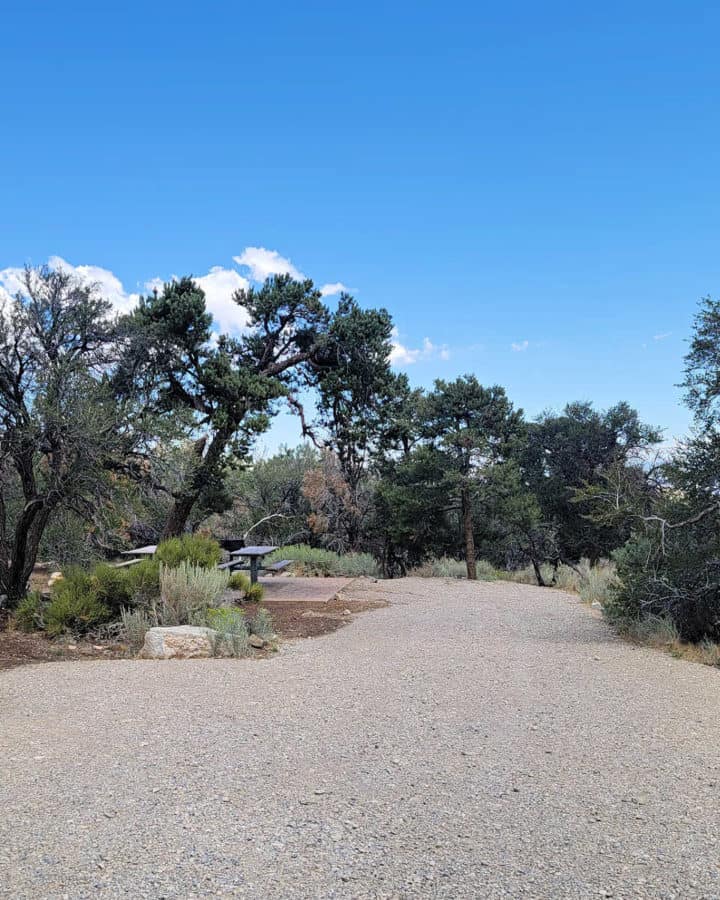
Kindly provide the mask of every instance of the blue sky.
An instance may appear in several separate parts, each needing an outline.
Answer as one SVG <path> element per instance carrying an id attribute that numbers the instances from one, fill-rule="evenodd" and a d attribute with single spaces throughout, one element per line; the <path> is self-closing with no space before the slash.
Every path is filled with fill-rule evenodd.
<path id="1" fill-rule="evenodd" d="M 670 436 L 682 433 L 690 422 L 676 389 L 696 302 L 720 285 L 718 177 L 719 131 L 717 50 L 720 7 L 709 3 L 498 3 L 440 2 L 290 3 L 77 3 L 31 3 L 2 10 L 6 38 L 0 64 L 4 136 L 0 146 L 0 270 L 57 257 L 102 275 L 120 302 L 154 279 L 189 273 L 208 278 L 222 312 L 221 289 L 284 258 L 321 285 L 342 282 L 366 305 L 386 305 L 399 327 L 397 361 L 419 385 L 473 370 L 484 383 L 500 383 L 530 415 L 575 399 L 592 399 L 601 407 L 625 398 Z M 269 443 L 295 436 L 284 422 Z"/>

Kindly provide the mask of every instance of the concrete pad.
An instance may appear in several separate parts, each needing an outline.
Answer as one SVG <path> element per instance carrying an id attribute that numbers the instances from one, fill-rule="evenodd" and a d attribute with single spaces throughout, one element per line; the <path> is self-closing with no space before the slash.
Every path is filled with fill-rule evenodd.
<path id="1" fill-rule="evenodd" d="M 352 583 L 356 579 L 339 577 L 307 577 L 281 576 L 263 576 L 258 579 L 265 589 L 263 603 L 281 602 L 316 603 L 327 603 L 333 600 L 338 592 Z"/>

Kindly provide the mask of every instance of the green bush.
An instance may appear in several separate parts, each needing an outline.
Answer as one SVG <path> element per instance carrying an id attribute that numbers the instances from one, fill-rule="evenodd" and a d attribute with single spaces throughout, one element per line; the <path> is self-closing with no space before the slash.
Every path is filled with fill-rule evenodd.
<path id="1" fill-rule="evenodd" d="M 152 608 L 152 616 L 156 621 L 157 625 L 168 626 L 195 624 L 204 619 L 207 609 L 215 604 L 228 585 L 228 573 L 214 568 L 210 569 L 185 561 L 176 567 L 162 566 L 160 572 L 160 599 Z"/>
<path id="2" fill-rule="evenodd" d="M 62 579 L 54 584 L 52 598 L 45 611 L 44 617 L 47 634 L 55 636 L 67 631 L 77 634 L 83 634 L 112 618 L 112 610 L 100 599 L 100 589 L 97 581 L 92 574 L 77 568 L 67 570 Z"/>
<path id="3" fill-rule="evenodd" d="M 119 615 L 121 609 L 128 606 L 132 601 L 132 591 L 130 585 L 128 570 L 124 568 L 120 569 L 104 563 L 96 565 L 92 570 L 91 577 L 97 589 L 97 597 L 103 603 L 114 613 Z"/>
<path id="4" fill-rule="evenodd" d="M 410 574 L 419 577 L 431 577 L 463 579 L 467 577 L 467 567 L 465 562 L 448 557 L 429 558 L 420 566 L 412 570 Z M 477 560 L 476 568 L 478 580 L 487 581 L 497 580 L 497 572 L 492 564 L 484 560 Z"/>
<path id="5" fill-rule="evenodd" d="M 242 594 L 242 600 L 253 602 L 259 602 L 262 598 L 264 593 L 264 589 L 262 585 L 258 583 L 252 584 L 250 578 L 242 572 L 235 572 L 229 577 L 228 586 L 231 590 L 240 591 Z"/>
<path id="6" fill-rule="evenodd" d="M 231 655 L 236 657 L 248 655 L 250 651 L 249 638 L 249 632 L 243 611 L 235 608 L 207 608 L 205 615 L 205 624 L 216 631 L 218 636 L 214 650 L 215 655 L 219 655 L 225 651 L 229 651 Z"/>
<path id="7" fill-rule="evenodd" d="M 200 534 L 184 534 L 184 535 L 167 539 L 159 544 L 155 556 L 159 562 L 171 568 L 176 568 L 183 562 L 208 569 L 216 567 L 221 560 L 222 552 L 219 544 L 211 538 Z"/>
<path id="8" fill-rule="evenodd" d="M 257 635 L 265 640 L 270 640 L 275 637 L 273 622 L 270 612 L 266 609 L 260 607 L 250 621 L 250 632 Z"/>
<path id="9" fill-rule="evenodd" d="M 250 577 L 241 572 L 233 572 L 230 576 L 228 583 L 228 589 L 239 591 L 244 594 L 251 588 L 251 582 Z"/>
<path id="10" fill-rule="evenodd" d="M 122 609 L 120 615 L 122 626 L 122 636 L 126 643 L 133 649 L 137 651 L 143 646 L 145 635 L 147 631 L 152 625 L 147 612 L 141 608 L 135 609 Z"/>
<path id="11" fill-rule="evenodd" d="M 160 562 L 153 558 L 147 558 L 129 568 L 123 570 L 126 574 L 127 583 L 130 600 L 133 605 L 147 606 L 160 597 Z"/>
<path id="12" fill-rule="evenodd" d="M 28 633 L 39 630 L 43 630 L 44 626 L 44 606 L 40 592 L 34 591 L 29 593 L 21 600 L 16 609 L 13 616 L 13 622 L 15 627 L 19 630 Z"/>
<path id="13" fill-rule="evenodd" d="M 269 555 L 267 559 L 268 563 L 286 559 L 293 560 L 292 568 L 295 574 L 306 576 L 320 576 L 353 577 L 364 576 L 379 577 L 379 570 L 377 564 L 370 554 L 362 553 L 356 553 L 338 554 L 328 550 L 302 545 L 292 545 L 283 547 Z"/>

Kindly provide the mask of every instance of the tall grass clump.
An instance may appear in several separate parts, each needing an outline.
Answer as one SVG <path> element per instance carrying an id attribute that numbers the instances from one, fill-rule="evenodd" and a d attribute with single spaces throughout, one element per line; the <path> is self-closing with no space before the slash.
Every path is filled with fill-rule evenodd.
<path id="1" fill-rule="evenodd" d="M 307 545 L 290 545 L 275 551 L 267 557 L 269 563 L 285 559 L 293 560 L 292 570 L 295 574 L 306 576 L 342 576 L 353 577 L 364 576 L 379 577 L 379 570 L 376 562 L 370 554 L 364 553 L 354 553 L 340 554 L 321 548 L 314 548 Z"/>
<path id="2" fill-rule="evenodd" d="M 146 610 L 141 608 L 135 609 L 122 609 L 120 614 L 121 622 L 121 631 L 124 641 L 134 650 L 139 650 L 143 645 L 146 632 L 152 627 L 152 623 Z"/>

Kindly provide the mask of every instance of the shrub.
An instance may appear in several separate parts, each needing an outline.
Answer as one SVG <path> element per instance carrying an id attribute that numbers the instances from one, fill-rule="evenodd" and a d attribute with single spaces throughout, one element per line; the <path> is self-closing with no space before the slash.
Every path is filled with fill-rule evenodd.
<path id="1" fill-rule="evenodd" d="M 67 571 L 62 579 L 54 585 L 52 598 L 45 611 L 45 625 L 48 634 L 55 636 L 67 631 L 77 634 L 83 634 L 112 617 L 111 610 L 100 600 L 98 583 L 90 573 L 74 568 Z"/>
<path id="2" fill-rule="evenodd" d="M 578 591 L 581 599 L 586 603 L 600 602 L 604 607 L 611 602 L 618 584 L 615 567 L 606 561 L 600 561 L 593 568 L 589 568 L 580 580 Z"/>
<path id="3" fill-rule="evenodd" d="M 44 629 L 44 606 L 40 592 L 34 591 L 29 593 L 21 600 L 16 609 L 13 616 L 13 623 L 18 630 L 25 632 L 31 632 Z"/>
<path id="4" fill-rule="evenodd" d="M 264 593 L 264 589 L 262 585 L 258 583 L 252 584 L 250 578 L 241 572 L 235 572 L 230 577 L 228 583 L 228 587 L 233 590 L 239 591 L 243 594 L 242 599 L 251 602 L 259 602 L 262 598 Z"/>
<path id="5" fill-rule="evenodd" d="M 200 534 L 184 534 L 184 535 L 167 539 L 159 544 L 155 556 L 159 562 L 171 568 L 176 568 L 184 562 L 207 569 L 215 568 L 221 560 L 222 552 L 219 544 L 210 537 Z"/>
<path id="6" fill-rule="evenodd" d="M 196 624 L 205 617 L 206 610 L 214 605 L 227 587 L 228 581 L 228 573 L 215 568 L 210 569 L 184 561 L 174 569 L 163 565 L 160 571 L 160 601 L 153 605 L 153 616 L 158 625 L 169 626 L 188 624 Z"/>
<path id="7" fill-rule="evenodd" d="M 250 632 L 257 635 L 265 640 L 270 640 L 275 636 L 273 622 L 271 614 L 267 609 L 260 608 L 251 619 Z"/>
<path id="8" fill-rule="evenodd" d="M 131 603 L 135 605 L 147 606 L 160 597 L 160 563 L 155 559 L 144 559 L 125 571 L 129 594 Z"/>
<path id="9" fill-rule="evenodd" d="M 409 574 L 420 577 L 437 577 L 462 579 L 467 578 L 467 567 L 465 562 L 448 557 L 429 558 L 420 566 L 412 570 Z M 480 560 L 476 562 L 477 580 L 488 581 L 496 580 L 498 574 L 492 564 L 484 560 Z"/>
<path id="10" fill-rule="evenodd" d="M 92 570 L 91 577 L 96 587 L 98 599 L 117 615 L 121 610 L 132 602 L 132 593 L 130 585 L 129 573 L 127 569 L 121 569 L 111 566 L 106 563 L 97 564 Z"/>
<path id="11" fill-rule="evenodd" d="M 205 615 L 205 624 L 219 634 L 213 649 L 216 656 L 225 651 L 229 651 L 232 656 L 238 657 L 248 655 L 250 650 L 248 629 L 243 611 L 235 608 L 220 607 L 207 609 Z"/>
<path id="12" fill-rule="evenodd" d="M 250 577 L 241 572 L 235 572 L 230 575 L 228 582 L 228 589 L 239 591 L 244 594 L 251 588 L 251 582 Z"/>
<path id="13" fill-rule="evenodd" d="M 129 609 L 123 608 L 120 614 L 122 626 L 122 636 L 126 643 L 134 650 L 139 650 L 143 645 L 146 632 L 152 625 L 147 612 L 143 609 Z"/>
<path id="14" fill-rule="evenodd" d="M 288 558 L 293 561 L 293 570 L 297 575 L 314 576 L 342 576 L 353 577 L 364 576 L 379 577 L 379 570 L 377 564 L 370 554 L 362 553 L 356 553 L 338 554 L 328 550 L 302 545 L 290 545 L 275 551 L 267 557 L 268 562 L 273 562 Z"/>

